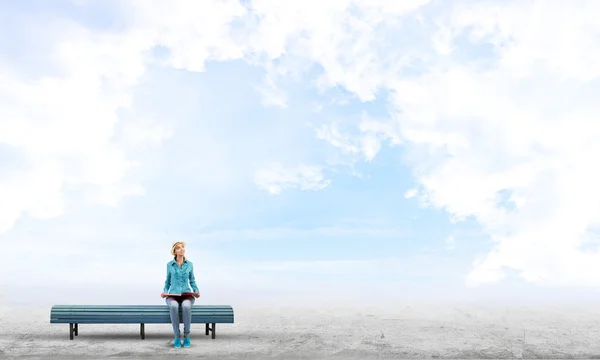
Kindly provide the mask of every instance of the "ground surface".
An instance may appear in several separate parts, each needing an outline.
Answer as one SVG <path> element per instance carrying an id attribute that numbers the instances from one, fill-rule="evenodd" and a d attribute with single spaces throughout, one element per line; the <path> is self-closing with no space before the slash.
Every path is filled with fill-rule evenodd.
<path id="1" fill-rule="evenodd" d="M 235 324 L 218 324 L 216 340 L 204 335 L 204 324 L 192 324 L 192 346 L 188 348 L 174 349 L 170 324 L 146 324 L 146 340 L 140 340 L 139 325 L 79 325 L 79 335 L 73 341 L 69 340 L 68 325 L 49 323 L 49 307 L 30 309 L 3 307 L 0 311 L 0 359 L 70 359 L 107 358 L 111 359 L 166 358 L 176 354 L 177 358 L 260 359 L 363 359 L 434 358 L 600 358 L 600 309 L 515 307 L 491 308 L 467 306 L 447 306 L 441 307 L 399 305 L 395 307 L 379 308 L 374 307 L 318 309 L 282 308 L 235 308 Z"/>

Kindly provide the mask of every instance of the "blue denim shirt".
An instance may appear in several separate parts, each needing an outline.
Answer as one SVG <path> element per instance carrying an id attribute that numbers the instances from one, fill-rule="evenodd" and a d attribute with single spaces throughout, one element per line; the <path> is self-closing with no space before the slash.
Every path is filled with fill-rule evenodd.
<path id="1" fill-rule="evenodd" d="M 173 294 L 179 294 L 185 292 L 198 292 L 198 288 L 195 279 L 193 266 L 192 262 L 184 258 L 184 261 L 181 267 L 180 267 L 175 260 L 171 260 L 167 265 L 167 275 L 164 287 L 164 293 Z"/>

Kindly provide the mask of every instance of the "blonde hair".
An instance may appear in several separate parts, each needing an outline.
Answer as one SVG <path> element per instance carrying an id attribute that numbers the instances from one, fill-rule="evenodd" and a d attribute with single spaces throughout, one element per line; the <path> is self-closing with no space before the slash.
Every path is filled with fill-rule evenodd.
<path id="1" fill-rule="evenodd" d="M 175 249 L 178 244 L 182 244 L 184 248 L 186 247 L 186 243 L 183 241 L 177 241 L 173 243 L 171 250 L 171 254 L 174 256 L 176 256 L 175 253 Z"/>

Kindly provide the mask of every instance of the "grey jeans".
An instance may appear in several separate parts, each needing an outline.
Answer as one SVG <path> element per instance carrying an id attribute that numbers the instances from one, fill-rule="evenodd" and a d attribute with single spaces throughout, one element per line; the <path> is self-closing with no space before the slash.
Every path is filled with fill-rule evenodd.
<path id="1" fill-rule="evenodd" d="M 184 325 L 184 335 L 185 337 L 189 336 L 190 332 L 191 320 L 191 307 L 195 302 L 196 298 L 189 296 L 184 297 L 167 297 L 165 300 L 169 308 L 170 312 L 170 316 L 175 337 L 180 337 L 179 316 L 179 308 L 181 305 L 182 311 L 182 318 Z"/>

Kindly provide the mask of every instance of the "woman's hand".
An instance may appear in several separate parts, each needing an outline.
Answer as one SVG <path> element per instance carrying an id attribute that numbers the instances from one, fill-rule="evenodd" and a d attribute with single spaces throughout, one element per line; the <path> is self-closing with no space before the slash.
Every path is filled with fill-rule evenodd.
<path id="1" fill-rule="evenodd" d="M 200 296 L 200 293 L 198 292 L 196 293 L 194 293 L 194 297 L 197 298 L 201 297 Z"/>
<path id="2" fill-rule="evenodd" d="M 161 298 L 166 298 L 167 296 L 167 294 L 163 292 L 161 294 Z"/>

